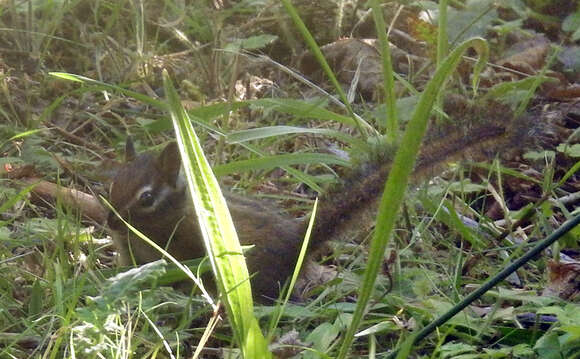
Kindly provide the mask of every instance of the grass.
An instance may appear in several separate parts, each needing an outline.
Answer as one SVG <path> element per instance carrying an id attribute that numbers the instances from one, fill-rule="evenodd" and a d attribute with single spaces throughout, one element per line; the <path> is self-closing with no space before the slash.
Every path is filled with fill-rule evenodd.
<path id="1" fill-rule="evenodd" d="M 338 180 L 350 163 L 341 156 L 319 148 L 322 139 L 353 155 L 367 154 L 384 135 L 400 145 L 380 207 L 374 232 L 354 231 L 360 238 L 339 241 L 321 260 L 337 267 L 341 275 L 325 285 L 314 288 L 305 303 L 288 302 L 283 306 L 253 306 L 243 264 L 226 256 L 213 255 L 209 258 L 220 280 L 227 315 L 212 307 L 197 292 L 185 293 L 164 285 L 177 270 L 159 261 L 126 271 L 114 267 L 106 229 L 80 218 L 79 213 L 57 201 L 49 207 L 29 196 L 30 187 L 24 188 L 2 179 L 0 189 L 0 358 L 160 358 L 220 356 L 269 357 L 268 345 L 305 349 L 300 357 L 383 357 L 400 347 L 399 357 L 485 357 L 550 358 L 553 351 L 568 358 L 577 348 L 579 320 L 575 304 L 536 294 L 545 285 L 544 270 L 547 258 L 535 256 L 519 274 L 526 284 L 526 292 L 504 283 L 478 294 L 477 308 L 490 308 L 485 320 L 469 309 L 440 322 L 433 321 L 454 312 L 453 307 L 494 273 L 516 261 L 531 245 L 496 241 L 463 223 L 461 216 L 471 216 L 486 224 L 484 232 L 500 231 L 482 212 L 491 196 L 505 207 L 506 196 L 501 184 L 513 178 L 535 184 L 526 175 L 491 164 L 482 185 L 476 185 L 463 178 L 439 179 L 411 193 L 404 193 L 437 92 L 443 95 L 442 84 L 457 85 L 450 76 L 469 46 L 485 52 L 487 41 L 480 39 L 463 42 L 455 48 L 438 47 L 437 60 L 441 68 L 425 86 L 409 122 L 393 105 L 397 102 L 385 38 L 380 38 L 388 116 L 374 115 L 373 104 L 351 104 L 305 24 L 308 19 L 287 1 L 274 13 L 277 21 L 296 22 L 347 110 L 332 105 L 328 98 L 266 98 L 235 100 L 232 89 L 238 77 L 240 56 L 213 50 L 250 42 L 232 38 L 255 39 L 253 33 L 233 34 L 227 24 L 264 10 L 248 3 L 219 10 L 166 1 L 154 3 L 90 2 L 79 0 L 52 8 L 47 1 L 21 8 L 12 4 L 0 13 L 0 42 L 32 55 L 34 71 L 26 76 L 22 67 L 1 74 L 4 97 L 0 111 L 6 122 L 0 125 L 2 164 L 36 163 L 37 171 L 65 186 L 81 186 L 92 167 L 113 148 L 119 152 L 126 134 L 132 134 L 140 148 L 159 147 L 173 138 L 167 110 L 183 125 L 193 123 L 196 134 L 180 141 L 183 154 L 195 155 L 205 175 L 191 182 L 210 184 L 196 194 L 211 192 L 225 227 L 212 233 L 215 238 L 233 232 L 209 167 L 235 190 L 251 195 L 264 183 L 275 183 L 273 196 L 296 217 L 310 212 L 315 198 L 312 191 L 323 191 Z M 555 229 L 554 218 L 572 218 L 575 211 L 540 203 L 527 211 L 535 215 L 527 235 L 543 239 Z M 554 199 L 563 195 L 562 185 L 578 170 L 578 162 L 561 175 L 547 167 L 543 175 L 543 194 Z M 547 329 L 537 323 L 528 328 L 510 326 L 517 314 L 552 314 L 560 321 Z M 218 252 L 239 253 L 241 248 L 207 239 L 207 246 Z M 52 130 L 56 126 L 79 135 L 95 147 L 90 148 Z M 543 71 L 526 88 L 526 104 L 543 78 Z M 385 27 L 378 1 L 372 2 L 376 27 Z M 13 86 L 13 81 L 26 81 L 30 75 L 42 85 Z M 437 333 L 418 343 L 416 334 L 427 336 L 429 325 L 438 327 Z M 523 213 L 507 210 L 504 219 L 513 223 Z M 203 95 L 192 93 L 183 78 L 198 85 Z M 452 173 L 460 177 L 466 173 L 457 168 Z M 521 88 L 503 89 L 502 96 Z M 416 91 L 416 82 L 403 85 Z M 180 58 L 183 47 L 187 49 L 186 59 Z M 91 183 L 100 183 L 98 177 L 90 176 Z M 403 122 L 406 132 L 396 133 Z M 212 202 L 198 197 L 198 204 Z M 169 69 L 163 77 L 159 67 Z M 478 88 L 476 75 L 471 88 Z"/>

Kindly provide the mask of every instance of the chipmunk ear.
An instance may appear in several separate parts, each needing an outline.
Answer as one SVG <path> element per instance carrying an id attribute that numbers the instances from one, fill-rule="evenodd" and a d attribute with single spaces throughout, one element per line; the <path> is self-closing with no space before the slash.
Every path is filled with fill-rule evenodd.
<path id="1" fill-rule="evenodd" d="M 157 159 L 157 166 L 165 176 L 168 183 L 173 186 L 177 186 L 178 179 L 181 166 L 181 159 L 178 146 L 176 142 L 170 142 L 164 149 L 160 154 Z"/>
<path id="2" fill-rule="evenodd" d="M 108 186 L 110 186 L 118 173 L 121 169 L 125 167 L 126 163 L 134 160 L 137 156 L 132 139 L 129 137 L 127 137 L 125 146 L 125 150 L 124 159 L 122 162 L 117 160 L 106 159 L 101 162 L 97 167 L 93 176 Z"/>
<path id="3" fill-rule="evenodd" d="M 127 137 L 125 147 L 125 161 L 126 163 L 134 160 L 137 156 L 137 154 L 135 150 L 134 144 L 131 137 Z"/>

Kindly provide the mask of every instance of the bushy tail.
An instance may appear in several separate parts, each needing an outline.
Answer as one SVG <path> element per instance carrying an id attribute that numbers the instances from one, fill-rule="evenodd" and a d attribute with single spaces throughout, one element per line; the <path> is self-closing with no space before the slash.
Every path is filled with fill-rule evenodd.
<path id="1" fill-rule="evenodd" d="M 479 161 L 497 156 L 502 157 L 508 153 L 513 157 L 514 151 L 521 151 L 534 143 L 545 130 L 532 122 L 530 117 L 523 117 L 515 120 L 511 119 L 511 112 L 504 106 L 495 104 L 491 106 L 470 108 L 463 113 L 460 120 L 449 121 L 443 125 L 432 124 L 423 143 L 412 177 L 413 181 L 431 177 L 439 173 L 447 163 L 464 159 Z M 392 162 L 394 150 L 379 150 L 365 160 L 359 161 L 362 165 L 356 165 L 354 170 L 338 185 L 322 197 L 311 241 L 312 245 L 316 246 L 328 240 L 336 240 L 352 238 L 358 234 L 366 234 L 374 224 L 378 206 Z"/>

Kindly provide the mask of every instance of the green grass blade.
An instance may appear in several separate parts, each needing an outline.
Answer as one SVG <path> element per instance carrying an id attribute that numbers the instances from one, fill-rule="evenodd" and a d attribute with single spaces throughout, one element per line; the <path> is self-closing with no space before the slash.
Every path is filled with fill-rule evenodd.
<path id="1" fill-rule="evenodd" d="M 580 161 L 578 161 L 570 168 L 560 180 L 557 185 L 557 187 L 559 187 L 563 185 L 571 176 L 577 173 L 580 169 Z"/>
<path id="2" fill-rule="evenodd" d="M 440 65 L 447 55 L 449 46 L 447 31 L 447 16 L 448 0 L 440 0 L 438 8 L 439 8 L 439 12 L 437 32 L 438 37 L 437 42 L 437 65 Z"/>
<path id="3" fill-rule="evenodd" d="M 226 136 L 224 133 L 211 124 L 211 119 L 218 116 L 245 106 L 252 103 L 254 101 L 248 101 L 246 102 L 239 102 L 224 105 L 220 104 L 211 105 L 188 111 L 188 114 L 193 115 L 194 122 L 214 133 L 220 136 Z M 317 192 L 323 192 L 323 188 L 319 187 L 312 177 L 294 168 L 282 165 L 281 168 Z M 240 145 L 249 151 L 262 157 L 267 156 L 265 152 L 261 150 L 257 147 L 244 142 L 239 142 Z M 219 167 L 214 168 L 214 173 L 219 176 L 221 173 Z M 325 115 L 331 114 L 331 112 L 325 109 L 321 109 Z"/>
<path id="4" fill-rule="evenodd" d="M 315 215 L 317 211 L 318 203 L 318 199 L 316 199 L 313 208 L 312 213 L 302 246 L 297 261 L 297 263 L 294 269 L 292 277 L 282 304 L 277 308 L 269 326 L 268 335 L 268 341 L 271 341 L 280 320 L 284 312 L 284 310 L 291 296 L 305 259 L 311 234 L 315 221 Z"/>
<path id="5" fill-rule="evenodd" d="M 438 5 L 439 11 L 437 33 L 437 53 L 436 62 L 437 66 L 440 66 L 442 62 L 448 54 L 449 45 L 448 40 L 447 29 L 448 23 L 447 18 L 448 0 L 440 0 Z M 442 107 L 443 102 L 442 99 L 442 93 L 438 93 L 435 106 Z M 442 116 L 438 114 L 437 120 L 441 122 Z"/>
<path id="6" fill-rule="evenodd" d="M 258 139 L 284 135 L 309 133 L 310 134 L 317 134 L 336 138 L 348 144 L 356 150 L 363 151 L 370 149 L 367 143 L 352 136 L 348 135 L 343 132 L 334 130 L 319 128 L 307 128 L 291 126 L 267 126 L 258 128 L 234 132 L 226 136 L 228 143 L 240 143 Z"/>
<path id="7" fill-rule="evenodd" d="M 525 97 L 520 103 L 518 107 L 515 111 L 513 115 L 513 119 L 520 117 L 524 113 L 533 97 L 535 92 L 544 81 L 546 73 L 556 59 L 560 51 L 560 47 L 555 47 L 549 57 L 546 59 L 545 64 L 537 75 L 538 76 L 533 76 L 534 80 L 530 88 L 526 93 Z"/>
<path id="8" fill-rule="evenodd" d="M 46 131 L 50 130 L 47 128 L 43 128 L 41 129 L 37 129 L 25 131 L 17 134 L 11 137 L 5 141 L 1 143 L 0 144 L 0 148 L 1 148 L 8 143 L 17 139 L 23 138 L 40 132 Z"/>
<path id="9" fill-rule="evenodd" d="M 378 0 L 372 0 L 370 3 L 371 5 L 373 17 L 379 41 L 383 73 L 383 84 L 385 93 L 386 117 L 386 123 L 382 125 L 386 130 L 387 139 L 392 143 L 396 142 L 398 131 L 398 120 L 396 104 L 396 99 L 397 99 L 394 88 L 394 72 L 392 66 L 391 54 L 386 32 L 386 27 L 382 11 Z"/>
<path id="10" fill-rule="evenodd" d="M 479 74 L 486 63 L 489 53 L 487 42 L 481 38 L 473 38 L 459 45 L 443 62 L 427 85 L 406 128 L 399 148 L 397 152 L 380 202 L 375 231 L 369 251 L 370 255 L 368 261 L 352 321 L 346 333 L 338 355 L 338 359 L 343 359 L 347 357 L 356 332 L 365 312 L 373 290 L 376 278 L 383 262 L 383 255 L 391 235 L 398 214 L 399 208 L 403 200 L 409 178 L 414 166 L 422 139 L 425 133 L 432 108 L 438 93 L 459 63 L 462 55 L 468 48 L 472 47 L 476 49 L 480 56 L 475 68 L 474 81 L 478 80 Z"/>
<path id="11" fill-rule="evenodd" d="M 74 74 L 58 72 L 50 72 L 49 75 L 62 79 L 91 85 L 96 87 L 98 89 L 104 90 L 108 90 L 121 93 L 158 108 L 165 108 L 165 104 L 163 102 L 141 93 L 126 89 L 122 87 L 110 84 L 83 76 Z"/>
<path id="12" fill-rule="evenodd" d="M 203 152 L 201 145 L 168 74 L 165 70 L 163 74 L 164 87 L 168 102 L 168 107 L 177 135 L 177 140 L 183 161 L 183 166 L 190 192 L 199 221 L 204 243 L 210 259 L 218 287 L 221 293 L 235 337 L 245 358 L 266 358 L 271 357 L 264 337 L 253 314 L 253 302 L 249 278 L 249 274 L 238 238 L 224 198 L 219 185 Z"/>
<path id="13" fill-rule="evenodd" d="M 355 115 L 351 105 L 350 104 L 345 93 L 333 72 L 324 57 L 320 48 L 295 9 L 289 0 L 281 0 L 288 13 L 294 22 L 298 30 L 304 38 L 312 53 L 317 60 L 333 86 L 339 95 L 340 99 L 346 107 L 347 111 L 352 119 L 355 125 L 362 135 L 366 137 L 367 132 L 363 130 L 364 126 L 360 123 L 360 119 Z"/>
<path id="14" fill-rule="evenodd" d="M 246 101 L 250 104 L 260 106 L 283 113 L 291 114 L 298 118 L 303 118 L 321 120 L 326 120 L 339 122 L 349 127 L 353 127 L 353 122 L 351 117 L 345 116 L 329 110 L 328 110 L 322 106 L 327 104 L 325 101 L 308 101 L 295 99 L 275 98 L 266 98 L 261 99 Z M 359 124 L 364 127 L 364 129 L 370 133 L 377 134 L 373 127 L 358 116 L 357 116 Z"/>
<path id="15" fill-rule="evenodd" d="M 35 183 L 31 185 L 30 185 L 23 189 L 18 193 L 14 196 L 4 202 L 4 203 L 0 204 L 0 213 L 5 213 L 11 208 L 18 202 L 25 198 L 26 198 L 27 194 L 32 191 L 37 184 Z M 4 226 L 9 221 L 0 221 L 0 227 Z"/>
<path id="16" fill-rule="evenodd" d="M 220 176 L 234 172 L 242 172 L 254 170 L 273 169 L 273 168 L 299 164 L 335 164 L 347 167 L 352 164 L 347 160 L 334 155 L 315 153 L 292 153 L 290 154 L 267 156 L 246 160 L 231 162 L 223 165 L 215 166 L 214 171 L 216 175 Z"/>

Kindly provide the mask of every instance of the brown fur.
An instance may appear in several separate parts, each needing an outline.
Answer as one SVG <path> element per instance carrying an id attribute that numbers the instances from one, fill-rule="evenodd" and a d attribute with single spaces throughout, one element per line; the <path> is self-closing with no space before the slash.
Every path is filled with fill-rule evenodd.
<path id="1" fill-rule="evenodd" d="M 178 189 L 177 179 L 180 166 L 180 158 L 175 144 L 168 145 L 158 157 L 148 153 L 137 155 L 133 149 L 132 144 L 128 143 L 125 163 L 114 178 L 110 193 L 110 201 L 120 214 L 147 236 L 180 260 L 204 256 L 203 243 L 194 210 L 184 189 Z M 241 244 L 256 246 L 246 255 L 250 272 L 257 275 L 252 280 L 253 288 L 258 297 L 276 298 L 280 287 L 293 270 L 303 238 L 307 223 L 282 215 L 278 209 L 253 199 L 236 196 L 226 192 L 225 195 Z M 376 203 L 382 193 L 385 181 L 391 166 L 390 155 L 384 156 L 378 155 L 372 160 L 365 160 L 344 182 L 327 193 L 322 199 L 311 242 L 315 247 L 326 241 L 369 229 L 376 214 Z M 518 125 L 517 129 L 509 128 L 510 121 L 486 119 L 472 124 L 447 125 L 430 131 L 414 170 L 414 178 L 429 175 L 445 162 L 465 156 L 480 159 L 522 142 L 522 132 L 529 131 L 528 124 Z M 122 264 L 141 264 L 160 258 L 160 254 L 128 231 L 115 215 L 110 215 L 109 221 Z M 152 185 L 152 196 L 156 198 L 162 196 L 159 188 L 170 188 L 173 192 L 167 197 L 167 201 L 150 213 L 134 197 L 139 190 L 148 183 Z"/>

